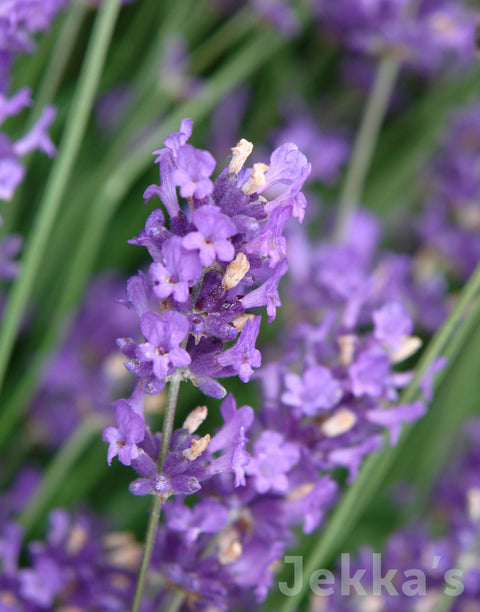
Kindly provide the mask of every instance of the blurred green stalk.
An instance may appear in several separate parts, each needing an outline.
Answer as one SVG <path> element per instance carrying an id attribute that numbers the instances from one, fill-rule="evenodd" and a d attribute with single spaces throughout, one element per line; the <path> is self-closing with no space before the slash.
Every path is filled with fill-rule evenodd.
<path id="1" fill-rule="evenodd" d="M 367 174 L 370 168 L 373 155 L 400 67 L 400 61 L 392 55 L 386 55 L 379 64 L 374 84 L 370 92 L 357 134 L 343 186 L 339 198 L 338 208 L 334 230 L 334 240 L 339 241 L 345 240 L 348 231 L 351 218 L 356 208 L 360 203 L 362 198 Z"/>
<path id="2" fill-rule="evenodd" d="M 7 302 L 0 332 L 0 391 L 4 380 L 17 333 L 29 299 L 37 271 L 41 265 L 44 252 L 61 203 L 66 192 L 67 185 L 79 151 L 95 97 L 98 84 L 118 13 L 121 5 L 121 0 L 105 0 L 98 13 L 86 55 L 58 154 L 49 177 L 30 236 L 27 241 L 22 262 L 22 270 L 13 285 Z"/>
<path id="3" fill-rule="evenodd" d="M 155 539 L 158 528 L 162 503 L 161 499 L 158 495 L 154 495 L 151 506 L 145 541 L 144 551 L 142 556 L 132 608 L 132 612 L 137 612 L 139 611 L 144 592 Z M 161 472 L 170 447 L 170 442 L 173 430 L 175 414 L 178 398 L 179 389 L 182 378 L 181 373 L 177 370 L 169 383 L 167 400 L 165 408 L 160 449 L 160 454 L 158 464 L 158 471 Z"/>
<path id="4" fill-rule="evenodd" d="M 91 442 L 99 433 L 104 424 L 97 418 L 92 416 L 86 418 L 66 441 L 57 453 L 43 474 L 38 488 L 18 518 L 18 522 L 23 526 L 26 536 L 50 506 L 55 495 L 61 488 L 64 482 L 69 476 L 71 470 L 79 461 Z"/>
<path id="5" fill-rule="evenodd" d="M 34 97 L 34 105 L 26 122 L 26 130 L 30 129 L 38 118 L 43 108 L 53 101 L 67 65 L 69 61 L 87 12 L 87 7 L 79 2 L 75 2 L 65 17 L 59 34 L 56 39 L 39 88 L 39 92 Z M 21 218 L 23 210 L 22 204 L 30 205 L 30 198 L 24 197 L 27 189 L 27 182 L 25 181 L 16 190 L 13 202 L 7 209 L 7 214 L 4 218 L 2 229 L 3 233 L 9 233 L 15 225 L 17 219 Z M 26 173 L 35 155 L 30 153 L 24 161 Z"/>

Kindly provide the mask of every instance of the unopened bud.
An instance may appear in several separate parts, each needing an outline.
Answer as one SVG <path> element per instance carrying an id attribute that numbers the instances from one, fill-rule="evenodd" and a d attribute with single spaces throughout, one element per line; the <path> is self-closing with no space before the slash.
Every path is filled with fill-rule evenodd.
<path id="1" fill-rule="evenodd" d="M 467 504 L 468 514 L 470 518 L 474 523 L 480 521 L 480 488 L 474 487 L 469 489 L 468 489 L 466 494 L 467 498 Z"/>
<path id="2" fill-rule="evenodd" d="M 85 528 L 79 525 L 74 525 L 70 530 L 68 538 L 66 545 L 66 549 L 69 554 L 74 555 L 78 553 L 84 546 L 88 540 L 88 533 Z"/>
<path id="3" fill-rule="evenodd" d="M 19 603 L 16 597 L 13 592 L 7 591 L 0 591 L 0 604 L 3 604 L 8 608 L 10 605 L 13 609 L 18 609 L 17 607 L 13 608 L 13 606 L 17 606 L 18 602 Z"/>
<path id="4" fill-rule="evenodd" d="M 218 559 L 223 566 L 234 562 L 242 555 L 242 545 L 239 538 L 239 532 L 235 527 L 231 527 L 221 534 L 218 541 Z"/>
<path id="5" fill-rule="evenodd" d="M 311 492 L 314 488 L 316 484 L 309 482 L 311 483 L 305 483 L 297 487 L 290 492 L 287 497 L 287 501 L 294 501 L 302 499 Z"/>
<path id="6" fill-rule="evenodd" d="M 246 160 L 252 152 L 253 148 L 253 144 L 245 139 L 242 138 L 237 144 L 236 146 L 231 148 L 232 153 L 233 155 L 229 165 L 229 172 L 233 173 L 238 174 L 242 168 Z"/>
<path id="7" fill-rule="evenodd" d="M 338 336 L 337 341 L 340 351 L 340 361 L 343 366 L 347 367 L 352 364 L 355 348 L 356 336 L 349 334 L 345 334 L 347 335 Z"/>
<path id="8" fill-rule="evenodd" d="M 392 363 L 399 363 L 403 361 L 411 356 L 417 352 L 422 345 L 422 340 L 415 336 L 405 336 L 402 340 L 399 348 L 389 352 L 389 358 Z"/>
<path id="9" fill-rule="evenodd" d="M 189 413 L 189 414 L 185 420 L 182 427 L 187 430 L 192 435 L 204 421 L 206 419 L 208 412 L 207 406 L 199 406 Z"/>
<path id="10" fill-rule="evenodd" d="M 457 23 L 451 16 L 444 12 L 439 11 L 433 13 L 428 20 L 429 25 L 439 34 L 450 35 L 454 34 L 458 31 L 458 27 Z"/>
<path id="11" fill-rule="evenodd" d="M 198 440 L 193 440 L 190 448 L 184 450 L 182 454 L 187 460 L 192 461 L 199 457 L 205 450 L 208 446 L 210 441 L 210 436 L 211 435 L 207 434 Z"/>
<path id="12" fill-rule="evenodd" d="M 476 231 L 480 230 L 480 207 L 476 204 L 467 204 L 455 208 L 454 213 L 456 219 L 459 224 L 464 228 L 471 231 Z M 478 173 L 478 167 L 477 170 Z"/>
<path id="13" fill-rule="evenodd" d="M 241 252 L 239 252 L 233 261 L 228 264 L 222 282 L 222 289 L 228 290 L 237 286 L 245 276 L 250 268 L 250 264 L 245 254 Z"/>
<path id="14" fill-rule="evenodd" d="M 241 189 L 245 194 L 250 195 L 256 192 L 260 187 L 264 186 L 266 182 L 265 175 L 269 168 L 269 166 L 265 164 L 261 163 L 257 163 L 253 165 L 252 171 L 249 177 Z"/>
<path id="15" fill-rule="evenodd" d="M 357 421 L 356 415 L 350 410 L 346 408 L 340 408 L 328 419 L 322 423 L 321 429 L 322 433 L 328 437 L 335 437 L 344 433 L 345 433 L 353 428 Z"/>
<path id="16" fill-rule="evenodd" d="M 235 328 L 238 332 L 241 332 L 248 320 L 253 320 L 255 317 L 255 315 L 245 313 L 234 318 L 233 317 L 232 322 Z"/>
<path id="17" fill-rule="evenodd" d="M 421 282 L 429 279 L 438 273 L 440 262 L 439 254 L 431 247 L 422 247 L 413 259 L 413 274 L 416 281 Z"/>

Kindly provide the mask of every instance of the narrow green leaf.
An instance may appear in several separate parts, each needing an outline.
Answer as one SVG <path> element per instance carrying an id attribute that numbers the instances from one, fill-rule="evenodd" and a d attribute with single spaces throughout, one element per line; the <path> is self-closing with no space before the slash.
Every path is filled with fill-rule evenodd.
<path id="1" fill-rule="evenodd" d="M 7 302 L 0 332 L 0 390 L 3 383 L 16 336 L 30 296 L 36 273 L 42 262 L 42 258 L 60 205 L 66 192 L 68 181 L 80 148 L 93 103 L 104 62 L 116 20 L 121 4 L 121 0 L 105 0 L 98 14 L 80 76 L 73 103 L 68 117 L 64 135 L 42 199 L 32 232 L 27 241 L 22 262 L 22 270 L 13 285 Z"/>

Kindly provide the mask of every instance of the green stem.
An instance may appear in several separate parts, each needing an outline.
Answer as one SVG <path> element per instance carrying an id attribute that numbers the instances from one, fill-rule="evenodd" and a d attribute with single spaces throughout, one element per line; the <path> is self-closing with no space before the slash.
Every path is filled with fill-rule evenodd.
<path id="1" fill-rule="evenodd" d="M 190 59 L 190 68 L 193 73 L 197 74 L 208 68 L 218 57 L 222 55 L 248 32 L 252 29 L 254 19 L 254 15 L 250 7 L 244 7 L 215 30 L 209 38 L 206 38 L 202 45 L 192 51 Z"/>
<path id="2" fill-rule="evenodd" d="M 401 477 L 406 473 L 411 473 L 416 492 L 409 507 L 407 516 L 419 516 L 425 511 L 436 483 L 455 445 L 459 429 L 472 410 L 474 403 L 474 390 L 471 383 L 475 378 L 475 374 L 472 370 L 472 365 L 478 362 L 478 351 L 480 336 L 480 299 L 477 298 L 465 322 L 452 339 L 443 353 L 450 365 L 447 376 L 446 368 L 435 377 L 435 385 L 436 389 L 434 402 L 429 412 L 409 438 L 404 454 L 405 458 L 398 467 Z M 462 402 L 457 399 L 462 391 L 467 396 Z M 442 448 L 441 457 L 439 461 L 438 448 Z M 452 405 L 456 405 L 456 409 L 452 411 Z"/>
<path id="3" fill-rule="evenodd" d="M 178 590 L 173 593 L 170 601 L 167 606 L 164 612 L 178 612 L 185 599 L 185 594 L 182 590 Z"/>
<path id="4" fill-rule="evenodd" d="M 19 326 L 32 290 L 37 271 L 41 265 L 43 253 L 47 245 L 50 233 L 67 188 L 68 181 L 81 145 L 114 27 L 121 4 L 121 0 L 106 0 L 99 11 L 83 65 L 64 133 L 57 157 L 49 177 L 32 232 L 26 245 L 22 265 L 22 271 L 13 286 L 6 306 L 0 334 L 0 389 L 1 389 Z"/>
<path id="5" fill-rule="evenodd" d="M 39 91 L 34 97 L 34 105 L 26 122 L 28 130 L 38 118 L 42 109 L 53 101 L 59 84 L 71 55 L 86 13 L 86 5 L 75 2 L 66 16 L 50 57 Z M 2 232 L 8 234 L 25 212 L 22 208 L 22 205 L 30 204 L 30 197 L 25 197 L 28 187 L 26 180 L 16 189 L 14 200 L 8 208 L 8 214 L 2 227 Z M 28 169 L 35 154 L 31 153 L 24 160 L 25 169 Z"/>
<path id="6" fill-rule="evenodd" d="M 339 205 L 334 232 L 334 238 L 338 241 L 344 240 L 347 233 L 350 219 L 363 194 L 366 177 L 370 167 L 372 158 L 400 67 L 400 61 L 394 56 L 386 55 L 380 62 L 374 84 L 368 98 L 357 134 L 342 190 L 339 199 Z"/>
<path id="7" fill-rule="evenodd" d="M 144 551 L 140 567 L 134 599 L 132 607 L 132 612 L 139 612 L 141 601 L 143 596 L 155 539 L 158 527 L 162 503 L 161 499 L 158 495 L 154 495 L 151 507 L 146 536 Z M 160 450 L 159 463 L 159 471 L 163 470 L 162 469 L 169 450 L 175 415 L 181 378 L 181 375 L 177 369 L 170 382 L 164 417 Z"/>
<path id="8" fill-rule="evenodd" d="M 57 491 L 61 488 L 63 483 L 92 440 L 99 432 L 103 424 L 98 418 L 88 417 L 82 423 L 67 440 L 57 453 L 45 472 L 38 490 L 20 515 L 18 520 L 27 534 L 44 512 Z"/>
<path id="9" fill-rule="evenodd" d="M 35 102 L 29 120 L 31 124 L 38 118 L 41 110 L 54 99 L 59 85 L 61 81 L 75 45 L 87 12 L 87 8 L 85 4 L 81 2 L 74 2 L 67 15 L 61 31 L 57 38 L 38 93 L 35 97 Z"/>
<path id="10" fill-rule="evenodd" d="M 378 490 L 395 461 L 401 449 L 400 441 L 395 447 L 389 447 L 369 456 L 365 461 L 356 481 L 346 492 L 331 518 L 322 536 L 308 558 L 303 571 L 303 588 L 301 592 L 286 599 L 279 612 L 293 612 L 298 606 L 304 595 L 309 583 L 309 577 L 315 569 L 326 567 L 351 533 L 363 512 Z M 443 325 L 433 338 L 420 360 L 414 377 L 399 399 L 400 404 L 409 403 L 417 397 L 420 383 L 436 357 L 442 353 L 459 326 L 472 301 L 480 292 L 480 263 L 473 275 L 463 289 L 455 307 Z M 403 440 L 414 425 L 405 426 L 402 436 Z M 461 334 L 461 325 L 458 330 Z"/>

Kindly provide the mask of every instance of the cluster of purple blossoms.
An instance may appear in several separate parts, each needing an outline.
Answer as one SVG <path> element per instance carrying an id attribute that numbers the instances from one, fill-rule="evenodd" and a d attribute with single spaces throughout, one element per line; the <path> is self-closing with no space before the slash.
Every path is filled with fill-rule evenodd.
<path id="1" fill-rule="evenodd" d="M 0 131 L 0 200 L 11 200 L 17 188 L 24 178 L 25 169 L 22 163 L 22 158 L 31 152 L 38 149 L 50 156 L 55 155 L 55 147 L 49 136 L 47 131 L 54 119 L 56 112 L 54 107 L 46 106 L 33 126 L 26 134 L 14 141 L 9 138 L 5 132 Z M 16 234 L 0 236 L 0 282 L 13 279 L 19 271 L 19 264 L 14 260 L 22 248 L 22 237 Z M 30 88 L 22 88 L 10 98 L 0 92 L 0 127 L 8 117 L 15 116 L 31 103 Z M 0 228 L 2 224 L 2 219 L 0 215 Z"/>
<path id="2" fill-rule="evenodd" d="M 480 178 L 478 172 L 478 157 L 480 153 L 480 106 L 476 104 L 459 111 L 454 116 L 442 146 L 437 155 L 430 173 L 430 192 L 424 212 L 418 223 L 418 230 L 423 245 L 418 257 L 426 262 L 424 263 L 444 273 L 457 283 L 465 281 L 473 271 L 480 260 Z"/>
<path id="3" fill-rule="evenodd" d="M 272 154 L 270 168 L 258 163 L 248 172 L 242 166 L 252 146 L 242 140 L 233 150 L 233 159 L 214 184 L 209 180 L 215 165 L 210 155 L 186 144 L 192 122 L 184 121 L 179 132 L 165 139 L 165 149 L 158 152 L 161 183 L 146 190 L 146 198 L 158 193 L 171 217 L 167 228 L 162 210 L 152 212 L 143 231 L 132 243 L 146 246 L 153 260 L 147 274 L 138 273 L 127 284 L 127 302 L 139 315 L 144 344 L 125 338 L 118 343 L 128 360 L 125 366 L 140 378 L 132 397 L 115 402 L 117 427 L 106 427 L 103 439 L 109 443 L 108 462 L 116 456 L 141 476 L 129 486 L 135 495 L 155 494 L 163 501 L 165 522 L 158 530 L 150 570 L 165 577 L 169 586 L 158 588 L 155 605 L 166 603 L 172 587 L 183 591 L 187 605 L 196 605 L 198 609 L 248 607 L 264 599 L 274 579 L 275 564 L 291 544 L 295 527 L 302 522 L 304 533 L 313 533 L 336 497 L 337 485 L 331 475 L 339 466 L 348 470 L 350 482 L 354 480 L 364 457 L 380 447 L 385 429 L 395 444 L 403 424 L 421 418 L 426 408 L 424 401 L 398 406 L 399 390 L 411 380 L 411 372 L 397 372 L 394 367 L 417 351 L 421 343 L 413 334 L 413 320 L 401 300 L 379 290 L 374 272 L 367 269 L 379 236 L 373 219 L 361 213 L 351 233 L 362 239 L 343 245 L 322 245 L 314 258 L 294 239 L 293 278 L 301 282 L 302 267 L 313 266 L 294 307 L 301 321 L 290 334 L 289 349 L 283 362 L 267 364 L 259 373 L 264 389 L 262 408 L 256 416 L 248 405 L 238 408 L 230 394 L 220 406 L 224 424 L 214 435 L 197 433 L 207 415 L 207 407 L 198 407 L 174 433 L 162 471 L 158 468 L 161 434 L 152 434 L 143 417 L 143 396 L 158 394 L 173 377 L 189 380 L 213 397 L 222 397 L 225 393 L 217 378 L 235 375 L 247 382 L 261 362 L 255 344 L 260 318 L 244 313 L 250 307 L 266 306 L 270 321 L 276 316 L 278 279 L 287 271 L 285 240 L 282 233 L 289 216 L 303 217 L 304 201 L 299 190 L 311 167 L 293 144 L 282 145 Z M 181 210 L 175 187 L 189 202 L 189 210 Z M 194 505 L 185 501 L 190 493 L 196 493 Z M 224 350 L 224 343 L 237 340 L 235 344 Z M 424 395 L 431 397 L 426 380 Z"/>
<path id="4" fill-rule="evenodd" d="M 54 107 L 48 106 L 43 109 L 39 118 L 30 130 L 22 137 L 12 142 L 4 132 L 0 132 L 0 200 L 10 200 L 13 196 L 17 187 L 23 181 L 25 170 L 20 158 L 37 149 L 52 157 L 55 153 L 55 147 L 49 136 L 47 131 L 55 118 L 56 112 Z M 22 88 L 9 98 L 0 92 L 0 125 L 9 117 L 17 115 L 25 108 L 31 105 L 31 92 L 29 88 Z"/>
<path id="5" fill-rule="evenodd" d="M 26 107 L 31 106 L 31 90 L 26 87 L 19 90 L 12 96 L 8 96 L 10 85 L 10 71 L 17 55 L 32 52 L 36 46 L 31 36 L 38 32 L 47 30 L 55 16 L 68 0 L 5 0 L 0 7 L 0 125 L 9 117 L 17 115 Z M 37 148 L 50 156 L 54 156 L 55 148 L 47 134 L 47 130 L 55 118 L 55 111 L 53 107 L 46 107 L 37 121 L 28 133 L 13 143 L 4 132 L 0 132 L 0 200 L 10 200 L 24 176 L 24 169 L 21 163 L 21 158 Z"/>
<path id="6" fill-rule="evenodd" d="M 333 308 L 337 313 L 338 324 L 347 330 L 373 324 L 372 316 L 374 311 L 389 302 L 401 302 L 412 318 L 416 326 L 428 331 L 436 330 L 445 317 L 448 288 L 444 275 L 432 268 L 423 265 L 423 261 L 413 255 L 381 249 L 382 228 L 378 219 L 370 212 L 360 209 L 351 218 L 346 236 L 340 244 L 329 239 L 319 240 L 314 245 L 301 228 L 292 228 L 288 237 L 290 243 L 298 256 L 290 262 L 290 287 L 287 291 L 293 300 L 292 316 L 299 322 L 317 322 Z"/>
<path id="7" fill-rule="evenodd" d="M 245 310 L 265 306 L 272 321 L 279 305 L 278 282 L 287 270 L 284 228 L 290 216 L 303 217 L 305 202 L 300 190 L 311 166 L 293 143 L 280 146 L 272 153 L 269 166 L 260 163 L 247 170 L 243 165 L 253 146 L 243 139 L 234 149 L 232 159 L 213 184 L 210 178 L 216 164 L 210 154 L 186 144 L 191 132 L 191 121 L 183 120 L 180 131 L 168 137 L 157 157 L 160 167 L 160 186 L 150 186 L 144 196 L 160 195 L 170 218 L 167 228 L 162 210 L 152 212 L 142 233 L 131 242 L 147 247 L 153 261 L 147 274 L 137 273 L 127 283 L 127 304 L 139 315 L 144 344 L 123 338 L 118 344 L 128 359 L 126 367 L 140 378 L 131 398 L 115 401 L 117 427 L 106 427 L 103 439 L 109 443 L 108 462 L 117 456 L 121 462 L 134 468 L 140 477 L 129 485 L 135 495 L 155 494 L 162 499 L 166 519 L 157 536 L 150 569 L 184 592 L 188 603 L 197 602 L 200 610 L 212 604 L 222 609 L 264 598 L 273 579 L 273 562 L 280 559 L 292 537 L 292 527 L 302 520 L 308 534 L 317 526 L 336 492 L 336 485 L 330 477 L 303 465 L 302 446 L 274 427 L 266 428 L 248 405 L 237 408 L 233 396 L 226 397 L 220 409 L 225 424 L 215 433 L 200 436 L 196 433 L 207 415 L 207 407 L 198 407 L 174 433 L 162 471 L 158 468 L 161 434 L 152 434 L 143 417 L 144 396 L 159 394 L 169 379 L 190 380 L 209 396 L 224 397 L 225 390 L 216 379 L 237 374 L 242 381 L 249 381 L 262 356 L 255 346 L 261 319 Z M 169 597 L 169 588 L 159 589 L 157 605 Z M 187 210 L 181 210 L 175 187 L 188 202 Z M 196 493 L 194 508 L 184 504 L 185 495 Z M 251 452 L 246 452 L 247 436 L 252 437 Z"/>
<path id="8" fill-rule="evenodd" d="M 308 181 L 320 181 L 327 184 L 335 183 L 338 179 L 341 168 L 346 164 L 350 153 L 350 146 L 348 140 L 342 135 L 331 129 L 321 129 L 313 118 L 308 115 L 305 108 L 298 112 L 290 113 L 285 125 L 275 136 L 274 142 L 292 141 L 296 143 L 306 155 L 311 163 L 312 169 Z"/>
<path id="9" fill-rule="evenodd" d="M 8 491 L 2 493 L 0 501 L 0 609 L 4 612 L 40 612 L 48 610 L 101 610 L 107 612 L 125 612 L 128 608 L 125 602 L 132 600 L 136 578 L 135 570 L 142 551 L 131 534 L 122 532 L 106 532 L 102 522 L 87 514 L 71 514 L 61 509 L 54 510 L 49 514 L 47 535 L 43 541 L 32 541 L 24 552 L 22 528 L 14 520 L 15 515 L 28 504 L 40 478 L 38 473 L 30 468 L 24 468 L 18 475 Z"/>
<path id="10" fill-rule="evenodd" d="M 25 108 L 31 105 L 31 90 L 26 86 L 9 97 L 10 73 L 14 60 L 18 54 L 31 52 L 35 47 L 32 37 L 37 32 L 47 30 L 56 14 L 65 4 L 67 0 L 4 0 L 0 6 L 0 127 L 8 117 L 16 116 Z M 0 200 L 10 200 L 19 184 L 23 181 L 25 170 L 21 160 L 29 153 L 38 149 L 50 156 L 55 155 L 55 147 L 50 138 L 47 131 L 54 120 L 56 112 L 52 106 L 46 106 L 36 122 L 26 134 L 12 142 L 5 132 L 0 131 Z M 18 253 L 21 247 L 21 238 L 15 234 L 0 238 L 0 280 L 11 279 L 18 273 L 18 265 L 13 259 Z"/>
<path id="11" fill-rule="evenodd" d="M 416 3 L 411 0 L 342 0 L 338 2 L 331 2 L 327 0 L 314 0 L 313 6 L 323 26 L 331 37 L 338 39 L 350 50 L 371 56 L 378 56 L 390 51 L 399 56 L 408 68 L 423 73 L 429 74 L 453 62 L 457 65 L 470 65 L 475 57 L 475 27 L 478 20 L 478 13 L 469 8 L 467 3 L 448 0 L 426 0 Z"/>
<path id="12" fill-rule="evenodd" d="M 311 469 L 330 471 L 342 466 L 348 470 L 350 483 L 354 480 L 364 457 L 382 446 L 382 431 L 389 430 L 391 444 L 396 443 L 403 424 L 419 419 L 426 410 L 425 400 L 399 406 L 400 390 L 410 382 L 413 373 L 403 368 L 399 372 L 396 367 L 417 352 L 422 342 L 414 333 L 414 321 L 403 291 L 390 289 L 388 276 L 383 278 L 374 264 L 378 242 L 378 226 L 370 216 L 361 212 L 352 220 L 350 237 L 343 244 L 321 243 L 313 247 L 304 235 L 296 231 L 289 236 L 290 244 L 297 256 L 290 266 L 289 301 L 285 308 L 290 316 L 291 323 L 283 358 L 279 363 L 271 363 L 263 370 L 264 402 L 261 417 L 266 427 L 275 429 L 302 448 L 302 465 L 311 464 Z M 431 397 L 430 380 L 425 380 L 424 395 L 428 401 Z"/>
<path id="13" fill-rule="evenodd" d="M 143 395 L 158 395 L 173 376 L 190 381 L 209 396 L 223 398 L 227 392 L 217 379 L 237 375 L 246 383 L 261 363 L 261 353 L 255 348 L 261 317 L 246 311 L 266 305 L 269 321 L 274 320 L 279 304 L 278 283 L 287 270 L 286 245 L 283 230 L 291 216 L 303 219 L 305 199 L 300 190 L 311 166 L 295 145 L 287 142 L 272 153 L 269 166 L 258 162 L 250 170 L 243 167 L 253 145 L 242 139 L 232 150 L 233 158 L 214 183 L 210 179 L 215 167 L 215 159 L 206 151 L 197 149 L 187 143 L 192 131 L 192 121 L 184 119 L 180 130 L 164 140 L 165 148 L 156 152 L 160 170 L 160 186 L 152 185 L 145 192 L 146 199 L 159 195 L 169 216 L 168 228 L 162 210 L 156 209 L 148 218 L 145 228 L 131 243 L 146 247 L 153 260 L 146 274 L 140 272 L 127 282 L 127 304 L 137 313 L 145 342 L 139 344 L 129 337 L 119 340 L 119 347 L 127 358 L 126 367 L 139 378 L 131 399 L 116 402 L 117 427 L 105 429 L 104 439 L 110 443 L 109 460 L 118 453 L 123 464 L 133 463 L 140 475 L 150 479 L 150 490 L 146 490 L 144 482 L 133 487 L 137 493 L 160 492 L 156 471 L 158 443 L 145 427 L 143 416 Z M 188 209 L 181 210 L 176 187 L 188 203 Z M 179 467 L 172 449 L 172 475 Z M 199 477 L 195 477 L 188 485 L 198 488 Z M 182 457 L 185 441 L 182 433 L 179 452 Z M 171 492 L 188 492 L 175 484 Z M 186 469 L 195 471 L 196 463 L 193 459 Z M 213 437 L 210 447 L 219 450 L 215 445 Z M 167 457 L 166 471 L 171 468 Z"/>
<path id="14" fill-rule="evenodd" d="M 326 593 L 312 598 L 310 610 L 314 612 L 357 612 L 361 611 L 410 612 L 424 611 L 429 612 L 439 609 L 441 600 L 446 596 L 453 604 L 447 608 L 453 612 L 477 611 L 480 594 L 480 565 L 478 556 L 480 527 L 480 424 L 477 420 L 470 423 L 464 435 L 461 455 L 440 481 L 428 514 L 421 523 L 407 526 L 390 536 L 383 549 L 382 554 L 375 557 L 373 551 L 366 547 L 360 550 L 356 559 L 349 564 L 349 576 L 361 576 L 355 587 L 349 588 L 349 596 L 342 592 L 341 576 L 330 576 L 330 598 Z M 380 584 L 378 576 L 389 579 Z"/>
<path id="15" fill-rule="evenodd" d="M 39 32 L 47 31 L 58 12 L 68 4 L 71 0 L 3 0 L 0 7 L 0 92 L 4 93 L 9 89 L 10 73 L 15 57 L 19 54 L 31 53 L 35 48 L 33 36 Z"/>

